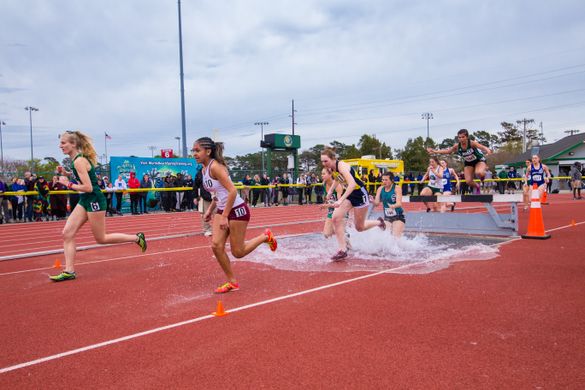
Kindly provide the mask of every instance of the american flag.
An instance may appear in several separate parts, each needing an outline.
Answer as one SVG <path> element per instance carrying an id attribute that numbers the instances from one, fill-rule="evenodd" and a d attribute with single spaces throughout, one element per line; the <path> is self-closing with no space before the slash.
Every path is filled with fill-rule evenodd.
<path id="1" fill-rule="evenodd" d="M 105 137 L 107 140 L 111 140 L 113 138 L 111 136 L 106 133 L 105 132 Z"/>

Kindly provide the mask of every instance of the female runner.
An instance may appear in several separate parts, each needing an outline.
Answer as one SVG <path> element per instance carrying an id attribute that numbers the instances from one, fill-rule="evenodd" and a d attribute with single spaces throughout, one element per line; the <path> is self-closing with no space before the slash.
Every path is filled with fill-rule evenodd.
<path id="1" fill-rule="evenodd" d="M 539 198 L 542 199 L 544 193 L 547 189 L 547 185 L 549 181 L 550 175 L 550 170 L 546 165 L 542 163 L 538 155 L 533 155 L 531 163 L 528 172 L 527 179 L 530 181 L 531 185 L 537 184 L 539 193 Z M 532 196 L 532 188 L 530 188 L 530 199 Z"/>
<path id="2" fill-rule="evenodd" d="M 197 140 L 194 144 L 192 151 L 197 162 L 202 164 L 203 184 L 204 188 L 213 195 L 213 199 L 204 215 L 206 221 L 212 220 L 212 250 L 228 280 L 214 291 L 219 294 L 239 290 L 239 285 L 232 271 L 230 260 L 224 248 L 229 235 L 232 255 L 237 258 L 242 258 L 254 250 L 262 243 L 267 243 L 272 251 L 277 250 L 277 242 L 269 228 L 264 233 L 248 241 L 244 241 L 248 223 L 250 219 L 250 208 L 238 194 L 231 180 L 223 155 L 223 144 L 214 142 L 210 137 L 204 137 Z"/>
<path id="3" fill-rule="evenodd" d="M 443 176 L 443 168 L 439 164 L 439 160 L 435 157 L 431 157 L 429 160 L 429 166 L 426 172 L 421 181 L 422 184 L 428 177 L 429 181 L 427 185 L 426 185 L 420 193 L 421 196 L 428 196 L 441 195 L 443 188 L 442 180 Z M 425 202 L 424 203 L 427 208 L 427 212 L 433 211 L 437 211 L 437 203 L 435 202 L 429 207 L 429 203 Z"/>
<path id="4" fill-rule="evenodd" d="M 453 191 L 452 190 L 452 181 L 451 183 L 452 178 L 456 178 L 456 189 L 459 190 L 460 186 L 460 182 L 459 178 L 457 174 L 453 169 L 448 167 L 447 161 L 441 159 L 440 164 L 443 170 L 442 172 L 443 174 L 442 180 L 443 188 L 443 195 L 452 195 Z M 446 203 L 441 203 L 441 212 L 445 212 L 447 205 Z M 454 211 L 455 207 L 455 202 L 449 204 L 452 212 Z"/>
<path id="5" fill-rule="evenodd" d="M 81 192 L 78 204 L 71 213 L 63 230 L 64 248 L 64 253 L 66 264 L 64 271 L 57 275 L 49 276 L 51 280 L 57 282 L 75 279 L 76 275 L 74 265 L 76 250 L 75 237 L 79 229 L 88 221 L 97 243 L 102 244 L 108 244 L 130 242 L 138 243 L 143 252 L 147 250 L 147 245 L 144 234 L 140 232 L 135 235 L 116 233 L 107 234 L 105 226 L 106 199 L 98 186 L 98 182 L 94 167 L 97 156 L 90 137 L 79 131 L 66 131 L 60 138 L 60 149 L 72 159 L 71 173 L 60 166 L 57 168 L 60 175 L 59 181 L 70 190 Z M 67 178 L 72 174 L 78 184 L 74 184 Z"/>
<path id="6" fill-rule="evenodd" d="M 405 226 L 405 218 L 402 206 L 402 191 L 401 186 L 395 184 L 394 179 L 394 174 L 391 172 L 387 172 L 382 174 L 382 186 L 378 188 L 375 198 L 371 197 L 370 199 L 376 208 L 381 202 L 383 206 L 384 217 L 380 217 L 378 220 L 386 225 L 387 222 L 390 226 L 392 231 L 392 235 L 396 237 L 401 237 Z"/>
<path id="7" fill-rule="evenodd" d="M 336 201 L 342 194 L 342 187 L 336 183 L 336 187 L 332 193 L 332 200 L 321 206 L 323 208 L 328 208 L 328 212 L 323 230 L 323 234 L 325 238 L 330 238 L 334 233 L 334 228 L 332 220 L 333 213 L 336 209 L 330 205 Z M 327 168 L 323 168 L 321 177 L 322 177 L 324 192 L 328 193 L 334 183 L 331 173 Z"/>
<path id="8" fill-rule="evenodd" d="M 355 229 L 359 232 L 364 231 L 376 226 L 385 229 L 385 225 L 377 221 L 366 221 L 366 217 L 368 212 L 369 198 L 363 182 L 358 177 L 353 168 L 348 164 L 342 161 L 337 160 L 336 154 L 334 148 L 326 147 L 321 153 L 321 160 L 323 167 L 329 169 L 334 180 L 332 185 L 327 194 L 327 200 L 332 199 L 334 189 L 340 184 L 344 190 L 343 193 L 332 205 L 335 209 L 332 216 L 332 221 L 339 248 L 338 252 L 330 259 L 337 261 L 344 259 L 347 255 L 347 244 L 345 232 L 345 215 L 353 208 Z"/>
<path id="9" fill-rule="evenodd" d="M 462 157 L 464 161 L 464 174 L 466 183 L 474 192 L 479 193 L 480 185 L 474 181 L 474 176 L 479 177 L 481 181 L 484 179 L 487 166 L 484 154 L 488 155 L 491 154 L 491 150 L 478 142 L 470 140 L 468 130 L 462 129 L 457 132 L 458 143 L 449 148 L 438 150 L 430 148 L 427 149 L 428 153 L 433 154 L 449 154 L 456 153 Z"/>

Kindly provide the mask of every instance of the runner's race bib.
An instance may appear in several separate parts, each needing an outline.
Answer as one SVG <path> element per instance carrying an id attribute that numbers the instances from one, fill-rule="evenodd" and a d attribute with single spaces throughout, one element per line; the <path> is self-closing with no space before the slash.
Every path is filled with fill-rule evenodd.
<path id="1" fill-rule="evenodd" d="M 386 217 L 392 217 L 397 215 L 396 210 L 393 208 L 384 208 L 384 213 Z"/>
<path id="2" fill-rule="evenodd" d="M 538 174 L 532 176 L 532 180 L 538 182 L 542 181 L 542 175 Z"/>

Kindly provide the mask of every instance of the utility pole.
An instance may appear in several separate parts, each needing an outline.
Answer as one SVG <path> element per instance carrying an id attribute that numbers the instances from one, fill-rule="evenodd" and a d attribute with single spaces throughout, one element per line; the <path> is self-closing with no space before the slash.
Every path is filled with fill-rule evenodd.
<path id="1" fill-rule="evenodd" d="M 571 136 L 580 132 L 580 130 L 575 129 L 571 130 L 567 130 L 563 132 L 566 133 L 570 135 Z"/>
<path id="2" fill-rule="evenodd" d="M 294 107 L 294 98 L 292 101 L 292 111 L 290 116 L 292 119 L 292 135 L 294 135 L 295 129 L 295 123 L 296 125 L 295 118 L 295 113 L 296 111 Z"/>
<path id="3" fill-rule="evenodd" d="M 533 123 L 534 121 L 534 119 L 528 119 L 524 118 L 521 120 L 515 121 L 519 124 L 522 123 L 523 125 L 523 140 L 522 151 L 523 153 L 526 152 L 527 148 L 526 131 L 526 125 L 529 123 Z"/>
<path id="4" fill-rule="evenodd" d="M 541 121 L 539 125 L 540 129 L 540 136 L 541 142 L 544 142 L 544 137 L 543 126 L 543 122 Z"/>
<path id="5" fill-rule="evenodd" d="M 421 118 L 421 119 L 425 119 L 427 122 L 427 139 L 430 138 L 429 127 L 429 120 L 432 119 L 433 119 L 433 114 L 429 112 L 425 112 L 427 113 L 422 113 Z"/>

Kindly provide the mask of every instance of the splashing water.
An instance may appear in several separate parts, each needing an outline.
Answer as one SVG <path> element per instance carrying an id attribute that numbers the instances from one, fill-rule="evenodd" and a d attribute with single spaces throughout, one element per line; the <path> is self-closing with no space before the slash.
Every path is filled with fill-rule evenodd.
<path id="1" fill-rule="evenodd" d="M 419 274 L 434 272 L 448 267 L 451 262 L 473 260 L 488 260 L 497 257 L 498 251 L 493 244 L 503 242 L 501 238 L 436 236 L 428 236 L 421 234 L 396 238 L 389 233 L 375 228 L 364 232 L 358 232 L 349 227 L 351 249 L 347 258 L 341 262 L 331 262 L 330 257 L 338 250 L 336 238 L 325 239 L 321 234 L 306 234 L 282 237 L 279 239 L 277 252 L 273 253 L 264 245 L 243 259 L 237 260 L 266 264 L 282 270 L 309 272 L 319 271 L 332 272 L 376 271 L 385 270 L 392 273 Z"/>

